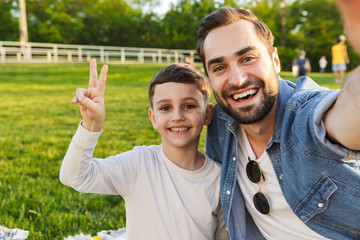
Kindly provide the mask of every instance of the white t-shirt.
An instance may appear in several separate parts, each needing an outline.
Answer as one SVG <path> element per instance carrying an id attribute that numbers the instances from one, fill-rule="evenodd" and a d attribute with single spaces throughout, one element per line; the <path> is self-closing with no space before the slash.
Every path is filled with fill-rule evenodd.
<path id="1" fill-rule="evenodd" d="M 282 193 L 269 157 L 266 150 L 257 161 L 258 162 L 266 180 L 266 189 L 265 187 L 263 178 L 261 178 L 260 184 L 262 193 L 266 195 L 269 200 L 270 206 L 270 215 L 261 214 L 255 207 L 253 201 L 253 197 L 259 190 L 259 186 L 248 179 L 246 172 L 246 166 L 248 162 L 248 156 L 254 161 L 256 158 L 243 128 L 238 131 L 239 153 L 239 159 L 237 179 L 244 197 L 246 206 L 249 212 L 252 216 L 256 224 L 263 235 L 266 239 L 281 240 L 303 240 L 326 239 L 306 226 L 293 212 L 287 203 Z"/>
<path id="2" fill-rule="evenodd" d="M 205 239 L 215 239 L 216 228 L 222 230 L 223 238 L 218 235 L 220 239 L 226 239 L 226 233 L 219 204 L 220 176 L 221 166 L 207 157 L 203 167 L 195 171 L 191 171 L 180 168 L 168 159 L 163 152 L 162 146 L 147 146 L 135 147 L 133 150 L 104 159 L 93 159 L 92 155 L 100 134 L 88 131 L 80 125 L 72 140 L 61 167 L 60 174 L 60 179 L 63 184 L 70 186 L 81 192 L 120 195 L 124 198 L 126 209 L 126 228 L 128 239 L 192 239 L 196 240 Z"/>

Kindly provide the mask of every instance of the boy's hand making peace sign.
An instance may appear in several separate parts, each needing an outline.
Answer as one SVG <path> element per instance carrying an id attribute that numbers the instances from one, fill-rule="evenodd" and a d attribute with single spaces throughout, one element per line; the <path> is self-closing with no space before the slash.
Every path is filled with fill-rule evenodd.
<path id="1" fill-rule="evenodd" d="M 90 62 L 90 72 L 89 85 L 88 89 L 80 88 L 76 89 L 76 97 L 73 98 L 72 103 L 74 104 L 79 103 L 81 114 L 83 118 L 83 127 L 89 130 L 94 132 L 98 132 L 102 130 L 104 123 L 105 117 L 105 113 L 104 96 L 108 66 L 106 65 L 103 66 L 100 73 L 99 79 L 97 79 L 97 67 L 96 60 L 92 59 Z"/>

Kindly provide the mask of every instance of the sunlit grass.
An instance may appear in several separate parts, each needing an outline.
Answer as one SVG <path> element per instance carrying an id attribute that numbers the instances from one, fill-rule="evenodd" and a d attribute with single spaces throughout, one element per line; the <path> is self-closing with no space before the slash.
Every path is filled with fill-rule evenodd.
<path id="1" fill-rule="evenodd" d="M 0 220 L 0 224 L 10 228 L 19 228 L 31 231 L 28 239 L 59 239 L 80 233 L 93 234 L 104 229 L 115 229 L 125 226 L 125 215 L 124 204 L 121 197 L 79 193 L 61 184 L 58 179 L 60 165 L 68 146 L 81 118 L 78 108 L 70 103 L 77 87 L 88 87 L 88 64 L 83 63 L 73 64 L 1 64 L 0 66 Z M 165 65 L 110 65 L 105 97 L 106 109 L 106 119 L 103 133 L 94 153 L 96 157 L 105 157 L 131 149 L 136 145 L 160 144 L 160 137 L 152 128 L 147 114 L 148 105 L 147 87 L 151 77 Z M 340 84 L 333 84 L 332 74 L 310 74 L 319 84 L 331 88 L 340 88 Z M 205 130 L 202 134 L 200 150 L 205 151 Z M 295 80 L 290 73 L 284 72 L 280 75 L 285 79 Z"/>

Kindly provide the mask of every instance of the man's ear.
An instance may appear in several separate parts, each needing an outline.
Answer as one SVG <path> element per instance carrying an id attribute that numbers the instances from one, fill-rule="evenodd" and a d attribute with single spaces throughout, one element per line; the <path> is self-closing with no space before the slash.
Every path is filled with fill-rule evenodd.
<path id="1" fill-rule="evenodd" d="M 281 70 L 280 60 L 277 52 L 277 48 L 275 47 L 273 47 L 272 59 L 276 73 L 279 73 Z"/>
<path id="2" fill-rule="evenodd" d="M 214 108 L 213 104 L 209 103 L 206 108 L 206 116 L 204 124 L 205 125 L 207 126 L 210 125 L 211 122 L 213 117 L 214 112 Z"/>
<path id="3" fill-rule="evenodd" d="M 152 124 L 154 129 L 157 130 L 155 118 L 154 113 L 152 109 L 153 108 L 149 108 L 148 112 L 149 118 Z"/>

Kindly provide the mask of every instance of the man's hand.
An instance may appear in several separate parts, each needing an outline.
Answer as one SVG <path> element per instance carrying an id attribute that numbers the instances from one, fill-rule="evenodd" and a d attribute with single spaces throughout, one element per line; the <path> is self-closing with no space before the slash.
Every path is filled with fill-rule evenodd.
<path id="1" fill-rule="evenodd" d="M 325 120 L 325 124 L 327 132 L 329 139 L 333 141 L 341 144 L 349 149 L 359 151 L 360 149 L 360 94 L 359 96 L 360 88 L 360 67 L 358 67 L 349 74 L 346 80 L 339 96 L 337 100 L 334 105 L 330 108 L 326 115 Z"/>
<path id="2" fill-rule="evenodd" d="M 360 0 L 337 0 L 342 16 L 344 23 L 347 35 L 348 35 L 350 41 L 354 47 L 358 54 L 360 54 L 360 4 Z"/>
<path id="3" fill-rule="evenodd" d="M 90 70 L 89 85 L 88 89 L 80 88 L 76 89 L 76 97 L 73 98 L 72 103 L 74 104 L 79 103 L 81 114 L 83 118 L 83 127 L 91 131 L 95 132 L 99 132 L 103 128 L 105 117 L 105 113 L 104 96 L 108 66 L 106 65 L 103 66 L 100 73 L 99 79 L 97 79 L 97 67 L 96 60 L 92 59 L 90 62 Z"/>

